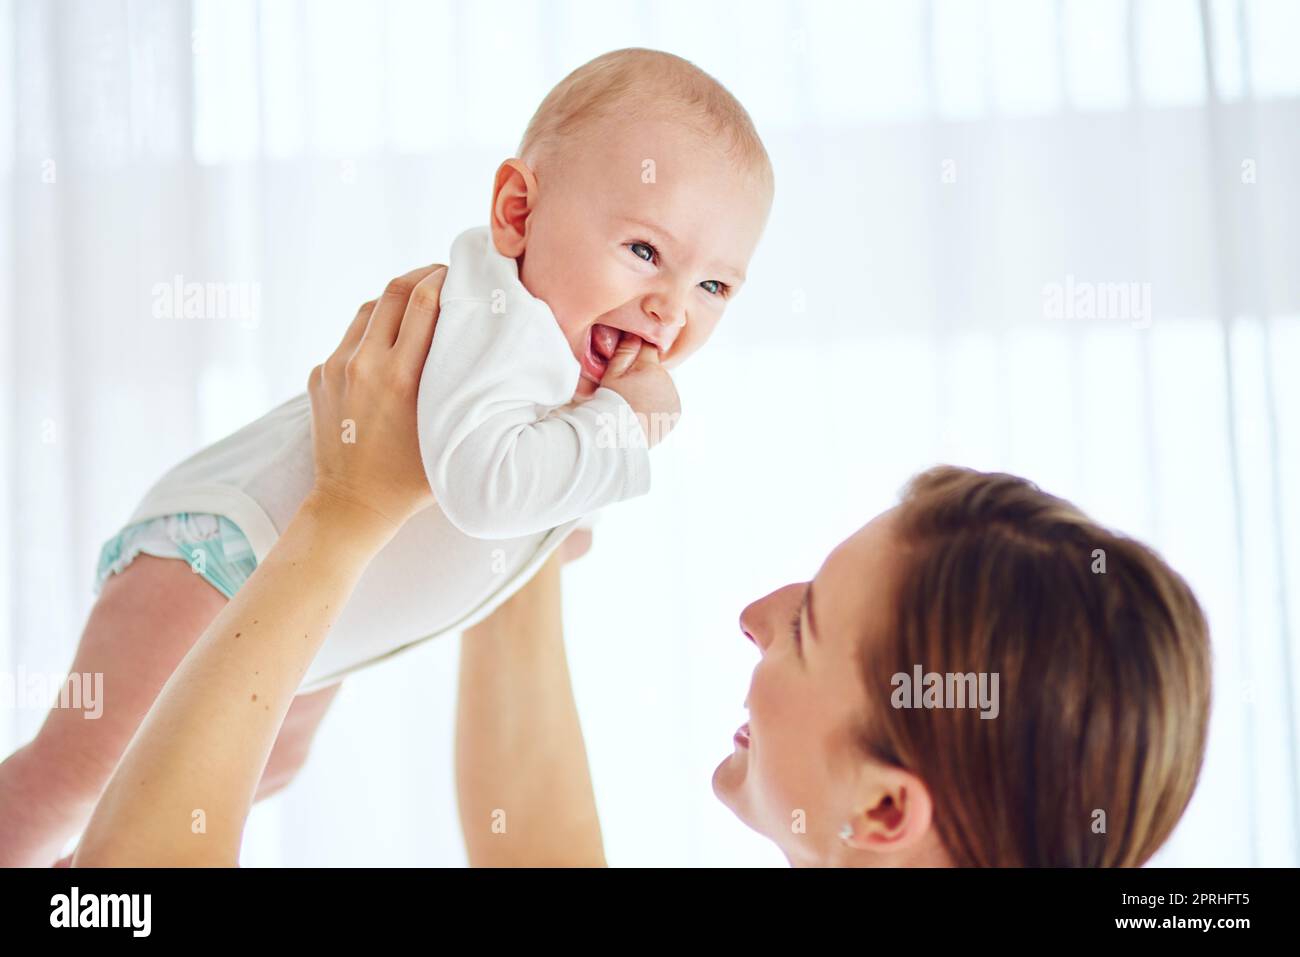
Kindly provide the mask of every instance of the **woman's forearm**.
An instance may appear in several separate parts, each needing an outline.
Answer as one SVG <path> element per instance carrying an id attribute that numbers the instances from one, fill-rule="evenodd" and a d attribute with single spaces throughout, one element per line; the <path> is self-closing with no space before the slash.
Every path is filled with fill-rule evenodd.
<path id="1" fill-rule="evenodd" d="M 560 591 L 560 560 L 557 554 L 523 588 L 485 620 L 464 633 L 461 650 L 456 741 L 457 802 L 470 866 L 605 866 L 604 851 L 587 758 L 564 651 Z"/>
<path id="2" fill-rule="evenodd" d="M 232 600 L 212 622 L 162 690 L 110 780 L 74 856 L 73 866 L 111 866 L 236 865 L 245 820 L 272 745 L 302 678 L 368 562 L 391 535 L 392 527 L 355 506 L 343 506 L 314 494 L 305 501 L 268 556 Z"/>

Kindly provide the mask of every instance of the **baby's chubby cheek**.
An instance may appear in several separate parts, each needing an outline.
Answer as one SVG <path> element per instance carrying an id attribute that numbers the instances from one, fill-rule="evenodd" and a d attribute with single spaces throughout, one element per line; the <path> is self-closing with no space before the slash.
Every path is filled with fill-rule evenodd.
<path id="1" fill-rule="evenodd" d="M 684 362 L 698 352 L 708 351 L 709 345 L 720 324 L 722 315 L 702 311 L 690 314 L 684 324 L 678 331 L 667 354 L 662 356 L 661 361 L 665 368 L 673 373 Z M 724 348 L 723 346 L 714 346 L 714 350 Z"/>
<path id="2" fill-rule="evenodd" d="M 553 256 L 545 237 L 533 236 L 524 254 L 518 260 L 520 281 L 532 296 L 545 302 L 568 337 L 572 341 L 580 327 L 584 328 L 597 318 L 600 310 L 599 296 L 593 292 L 593 278 L 576 269 L 575 258 L 572 254 Z"/>
<path id="3" fill-rule="evenodd" d="M 521 261 L 521 281 L 530 294 L 546 304 L 554 317 L 560 332 L 564 337 L 575 360 L 581 364 L 586 351 L 588 330 L 594 317 L 581 312 L 584 303 L 576 303 L 561 289 L 551 289 L 554 284 L 546 281 L 539 269 L 528 269 L 523 265 L 529 261 L 525 256 Z M 593 395 L 597 386 L 581 376 L 574 396 L 575 400 L 589 398 Z"/>

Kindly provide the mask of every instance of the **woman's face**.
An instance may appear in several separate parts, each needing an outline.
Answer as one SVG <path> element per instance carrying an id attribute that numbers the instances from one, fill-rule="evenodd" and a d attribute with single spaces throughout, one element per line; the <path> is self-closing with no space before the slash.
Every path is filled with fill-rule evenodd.
<path id="1" fill-rule="evenodd" d="M 756 645 L 761 658 L 754 670 L 746 702 L 750 720 L 736 735 L 733 753 L 718 766 L 713 777 L 714 793 L 746 824 L 776 842 L 794 865 L 885 865 L 945 863 L 945 856 L 930 823 L 930 798 L 922 782 L 909 772 L 865 758 L 856 740 L 868 694 L 861 670 L 859 642 L 878 639 L 892 599 L 898 546 L 893 535 L 894 512 L 878 516 L 831 552 L 812 582 L 788 585 L 745 607 L 740 619 L 741 632 Z M 889 694 L 888 674 L 871 693 Z"/>

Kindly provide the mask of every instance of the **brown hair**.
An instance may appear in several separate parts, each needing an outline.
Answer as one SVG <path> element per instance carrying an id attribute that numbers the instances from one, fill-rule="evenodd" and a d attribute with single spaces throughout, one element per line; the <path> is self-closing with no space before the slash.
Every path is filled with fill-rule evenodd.
<path id="1" fill-rule="evenodd" d="M 721 83 L 689 61 L 669 53 L 641 48 L 628 48 L 608 52 L 573 70 L 548 93 L 531 119 L 519 148 L 519 156 L 536 168 L 557 152 L 561 144 L 597 121 L 614 117 L 635 119 L 651 115 L 668 115 L 695 126 L 703 135 L 721 140 L 743 165 L 771 186 L 772 173 L 767 153 L 747 111 Z"/>
<path id="2" fill-rule="evenodd" d="M 1207 623 L 1190 587 L 1152 549 L 1095 523 L 1074 506 L 1017 477 L 942 466 L 915 476 L 904 493 L 896 527 L 903 554 L 892 629 L 862 644 L 869 705 L 861 743 L 875 758 L 909 769 L 925 782 L 933 798 L 935 831 L 958 866 L 1136 866 L 1145 862 L 1170 835 L 1192 796 L 1203 760 L 1210 704 L 1211 662 Z M 891 675 L 912 672 L 919 663 L 927 673 L 998 673 L 999 713 L 989 720 L 972 708 L 899 708 L 891 705 Z"/>

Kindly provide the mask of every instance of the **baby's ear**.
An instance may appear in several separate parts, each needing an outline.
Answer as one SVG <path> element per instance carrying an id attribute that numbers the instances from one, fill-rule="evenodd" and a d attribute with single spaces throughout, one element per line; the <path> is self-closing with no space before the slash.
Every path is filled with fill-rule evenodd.
<path id="1" fill-rule="evenodd" d="M 528 218 L 536 202 L 538 187 L 534 173 L 521 159 L 512 158 L 504 161 L 497 171 L 494 186 L 490 222 L 493 241 L 499 253 L 505 257 L 516 258 L 523 254 L 526 244 Z"/>

